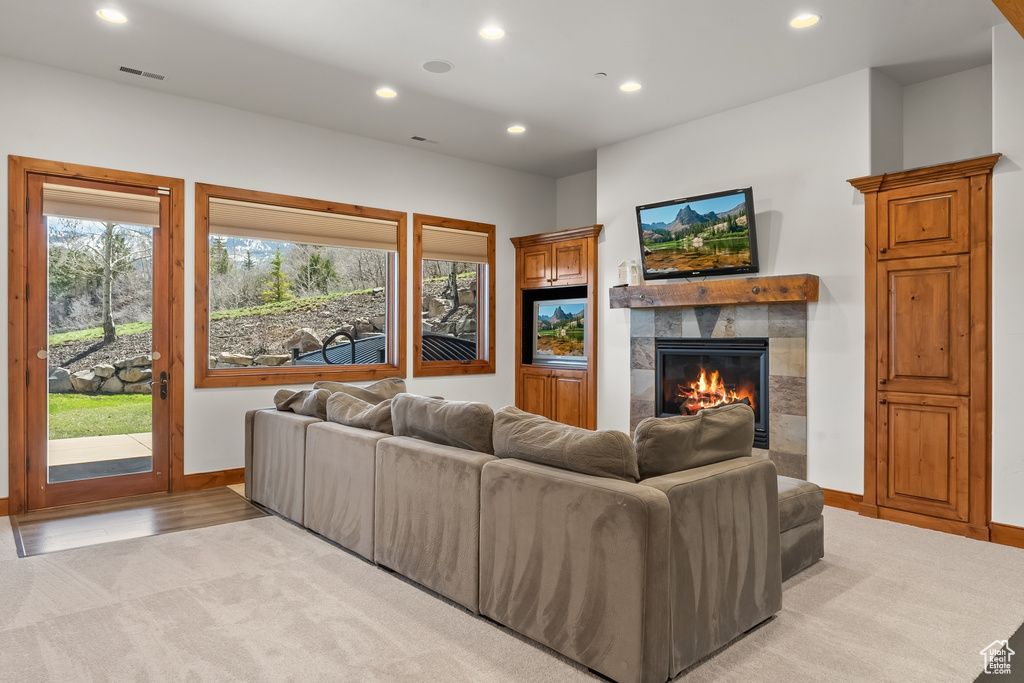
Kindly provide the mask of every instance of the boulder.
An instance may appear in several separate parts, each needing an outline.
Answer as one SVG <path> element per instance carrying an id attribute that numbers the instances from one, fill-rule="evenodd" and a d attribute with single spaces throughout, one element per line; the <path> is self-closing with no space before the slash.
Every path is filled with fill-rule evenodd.
<path id="1" fill-rule="evenodd" d="M 292 335 L 283 345 L 286 351 L 290 351 L 293 349 L 298 349 L 300 353 L 305 353 L 318 350 L 322 345 L 322 340 L 309 328 L 298 328 Z"/>
<path id="2" fill-rule="evenodd" d="M 245 366 L 249 366 L 253 365 L 254 360 L 252 356 L 227 352 L 222 352 L 217 357 L 218 364 L 222 365 Z"/>
<path id="3" fill-rule="evenodd" d="M 95 375 L 91 370 L 85 370 L 74 373 L 70 377 L 70 381 L 75 391 L 82 393 L 92 393 L 97 391 L 103 380 Z"/>
<path id="4" fill-rule="evenodd" d="M 124 388 L 124 385 L 118 377 L 112 376 L 104 381 L 100 388 L 100 392 L 113 394 L 122 392 Z"/>
<path id="5" fill-rule="evenodd" d="M 457 333 L 460 335 L 474 333 L 477 331 L 477 320 L 474 318 L 466 318 L 458 322 L 457 329 Z"/>
<path id="6" fill-rule="evenodd" d="M 115 372 L 115 368 L 112 364 L 98 364 L 92 368 L 92 372 L 97 376 L 105 379 L 113 377 Z"/>
<path id="7" fill-rule="evenodd" d="M 287 354 L 265 354 L 256 356 L 254 360 L 254 364 L 260 366 L 282 366 L 290 360 L 291 356 Z"/>
<path id="8" fill-rule="evenodd" d="M 459 289 L 458 292 L 459 302 L 460 306 L 465 305 L 471 305 L 476 303 L 476 293 L 475 289 L 470 289 Z"/>
<path id="9" fill-rule="evenodd" d="M 373 333 L 375 329 L 369 318 L 359 318 L 354 321 L 354 326 L 358 335 L 352 335 L 358 337 L 362 335 Z"/>
<path id="10" fill-rule="evenodd" d="M 126 383 L 130 383 L 150 380 L 152 377 L 152 370 L 135 367 L 130 367 L 120 371 L 118 377 Z"/>
<path id="11" fill-rule="evenodd" d="M 141 382 L 125 384 L 124 387 L 124 393 L 129 394 L 152 394 L 152 385 L 148 382 Z"/>
<path id="12" fill-rule="evenodd" d="M 131 358 L 118 361 L 114 363 L 115 368 L 120 369 L 124 369 L 130 367 L 152 367 L 152 358 L 148 355 L 140 355 Z"/>
<path id="13" fill-rule="evenodd" d="M 445 301 L 436 297 L 432 297 L 428 303 L 427 307 L 428 313 L 428 317 L 433 318 L 441 316 L 448 311 L 448 303 Z"/>
<path id="14" fill-rule="evenodd" d="M 49 384 L 48 389 L 49 393 L 68 393 L 74 391 L 74 387 L 71 378 L 71 373 L 65 368 L 58 367 L 52 370 L 49 377 Z"/>

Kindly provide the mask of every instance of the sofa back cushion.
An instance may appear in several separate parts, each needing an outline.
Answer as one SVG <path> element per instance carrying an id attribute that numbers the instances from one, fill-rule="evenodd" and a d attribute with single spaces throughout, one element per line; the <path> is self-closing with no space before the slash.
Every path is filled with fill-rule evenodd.
<path id="1" fill-rule="evenodd" d="M 640 478 L 645 479 L 731 459 L 751 455 L 754 432 L 754 412 L 747 404 L 736 403 L 716 408 L 702 410 L 695 415 L 645 419 L 637 425 L 634 435 L 634 443 L 638 461 Z"/>
<path id="2" fill-rule="evenodd" d="M 360 399 L 368 403 L 377 404 L 387 399 L 391 399 L 398 394 L 406 391 L 404 380 L 397 378 L 387 378 L 365 386 L 359 386 L 348 383 L 329 381 L 319 381 L 313 384 L 313 389 L 326 389 L 333 393 L 342 392 Z"/>
<path id="3" fill-rule="evenodd" d="M 326 420 L 326 403 L 331 392 L 324 389 L 319 389 L 296 391 L 285 389 L 280 389 L 275 393 L 274 402 L 278 411 L 290 411 L 301 415 L 317 417 L 322 420 Z"/>
<path id="4" fill-rule="evenodd" d="M 497 412 L 494 419 L 494 454 L 500 458 L 514 458 L 561 468 L 581 473 L 636 482 L 638 478 L 637 460 L 633 445 L 626 434 L 615 430 L 593 431 L 560 423 L 507 405 Z"/>
<path id="5" fill-rule="evenodd" d="M 408 436 L 436 443 L 493 455 L 492 432 L 494 414 L 490 406 L 483 403 L 445 400 L 403 393 L 394 397 L 391 405 L 394 434 L 398 436 Z"/>
<path id="6" fill-rule="evenodd" d="M 370 403 L 356 397 L 343 392 L 338 392 L 330 395 L 326 403 L 326 420 L 349 426 L 389 434 L 394 434 L 393 428 L 391 408 L 392 399 L 387 399 L 376 404 Z"/>

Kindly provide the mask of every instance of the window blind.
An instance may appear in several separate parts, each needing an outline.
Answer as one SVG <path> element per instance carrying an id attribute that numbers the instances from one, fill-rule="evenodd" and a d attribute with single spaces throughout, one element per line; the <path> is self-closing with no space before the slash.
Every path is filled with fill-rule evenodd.
<path id="1" fill-rule="evenodd" d="M 54 217 L 142 226 L 159 227 L 160 217 L 160 200 L 158 196 L 150 196 L 48 183 L 43 183 L 43 215 Z"/>
<path id="2" fill-rule="evenodd" d="M 396 221 L 370 218 L 211 197 L 209 201 L 209 234 L 266 240 L 382 250 L 397 252 L 398 225 Z"/>
<path id="3" fill-rule="evenodd" d="M 488 264 L 488 233 L 469 230 L 463 230 L 426 225 L 422 225 L 422 236 L 423 258 L 429 260 L 479 263 Z"/>

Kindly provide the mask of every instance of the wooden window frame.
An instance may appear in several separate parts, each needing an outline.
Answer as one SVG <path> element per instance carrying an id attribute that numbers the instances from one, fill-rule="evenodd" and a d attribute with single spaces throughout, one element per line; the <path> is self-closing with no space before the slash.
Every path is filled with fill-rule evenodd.
<path id="1" fill-rule="evenodd" d="M 406 362 L 404 341 L 406 332 L 406 214 L 401 212 L 208 184 L 195 183 L 195 352 L 195 387 L 200 388 L 254 386 L 275 386 L 287 384 L 306 384 L 321 380 L 342 381 L 360 381 L 405 376 Z M 335 366 L 209 368 L 209 236 L 209 198 L 220 198 L 337 214 L 394 221 L 397 225 L 397 251 L 388 256 L 387 364 Z"/>
<path id="2" fill-rule="evenodd" d="M 495 334 L 496 326 L 495 303 L 496 298 L 495 279 L 495 262 L 496 240 L 495 225 L 429 215 L 413 214 L 413 300 L 416 304 L 417 318 L 414 324 L 413 349 L 413 377 L 454 376 L 495 373 Z M 422 326 L 418 315 L 422 301 L 423 225 L 483 233 L 488 235 L 487 257 L 486 272 L 486 281 L 483 283 L 478 270 L 477 289 L 478 322 L 477 329 L 477 359 L 472 361 L 422 361 Z M 479 324 L 484 312 L 486 313 L 486 323 Z M 486 285 L 486 292 L 481 293 L 481 284 Z M 482 332 L 487 338 L 481 337 Z M 483 306 L 486 302 L 486 311 Z"/>

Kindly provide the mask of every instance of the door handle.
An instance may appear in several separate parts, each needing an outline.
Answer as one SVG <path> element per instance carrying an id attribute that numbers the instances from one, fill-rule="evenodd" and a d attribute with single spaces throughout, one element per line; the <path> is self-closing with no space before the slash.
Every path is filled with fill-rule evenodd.
<path id="1" fill-rule="evenodd" d="M 168 380 L 166 371 L 162 371 L 160 374 L 160 399 L 166 399 L 168 394 Z"/>
<path id="2" fill-rule="evenodd" d="M 879 399 L 878 402 L 879 404 L 884 405 L 887 403 L 887 400 L 883 398 L 884 399 Z"/>
<path id="3" fill-rule="evenodd" d="M 887 383 L 887 380 L 884 378 L 882 378 L 878 380 L 878 383 L 883 385 Z"/>

